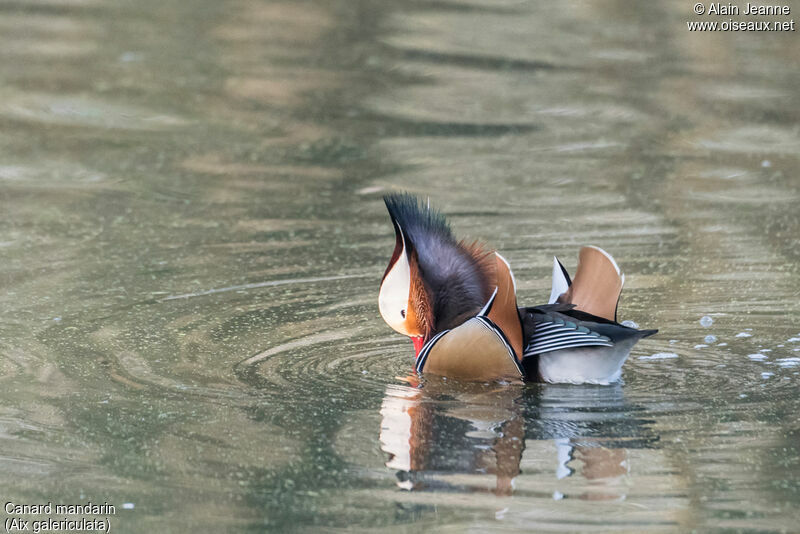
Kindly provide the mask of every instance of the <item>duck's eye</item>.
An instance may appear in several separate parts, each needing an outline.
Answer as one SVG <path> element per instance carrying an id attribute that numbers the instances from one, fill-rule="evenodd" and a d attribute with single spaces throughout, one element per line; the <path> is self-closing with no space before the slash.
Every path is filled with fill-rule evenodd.
<path id="1" fill-rule="evenodd" d="M 400 313 L 403 319 L 404 318 L 405 320 L 406 314 L 406 310 L 401 310 Z"/>

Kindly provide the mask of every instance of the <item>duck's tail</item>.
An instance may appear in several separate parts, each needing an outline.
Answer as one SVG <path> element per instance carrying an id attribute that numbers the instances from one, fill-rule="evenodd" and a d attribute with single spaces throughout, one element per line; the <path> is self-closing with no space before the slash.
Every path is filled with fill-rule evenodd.
<path id="1" fill-rule="evenodd" d="M 570 281 L 568 273 L 558 260 L 554 257 L 553 284 L 550 302 L 555 302 L 573 304 L 577 309 L 611 321 L 616 321 L 617 306 L 624 282 L 624 277 L 612 256 L 602 249 L 592 246 L 587 246 L 580 249 L 578 266 L 574 279 Z"/>

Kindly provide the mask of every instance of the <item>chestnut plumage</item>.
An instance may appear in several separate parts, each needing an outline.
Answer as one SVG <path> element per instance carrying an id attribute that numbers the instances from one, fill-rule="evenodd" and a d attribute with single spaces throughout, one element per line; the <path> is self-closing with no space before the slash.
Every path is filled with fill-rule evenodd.
<path id="1" fill-rule="evenodd" d="M 417 353 L 416 370 L 471 380 L 504 379 L 532 379 L 553 382 L 606 384 L 619 379 L 622 365 L 636 341 L 657 331 L 627 328 L 616 321 L 616 312 L 624 278 L 615 260 L 605 251 L 596 247 L 582 247 L 577 271 L 573 280 L 558 259 L 554 259 L 553 289 L 548 305 L 520 308 L 516 304 L 516 286 L 510 266 L 501 255 L 476 242 L 459 241 L 454 236 L 443 214 L 409 194 L 392 194 L 384 198 L 395 232 L 395 248 L 382 280 L 379 294 L 380 314 L 393 329 L 413 339 Z"/>

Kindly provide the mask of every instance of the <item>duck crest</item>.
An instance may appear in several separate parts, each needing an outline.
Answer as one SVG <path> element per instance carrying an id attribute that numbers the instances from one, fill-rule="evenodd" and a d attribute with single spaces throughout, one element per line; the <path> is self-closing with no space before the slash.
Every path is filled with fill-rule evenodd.
<path id="1" fill-rule="evenodd" d="M 424 288 L 425 295 L 428 299 L 433 321 L 429 335 L 457 326 L 480 311 L 490 296 L 494 286 L 494 255 L 485 251 L 478 243 L 467 243 L 456 240 L 444 216 L 437 210 L 420 204 L 415 196 L 408 194 L 394 194 L 383 197 L 394 225 L 403 233 L 408 250 Z"/>

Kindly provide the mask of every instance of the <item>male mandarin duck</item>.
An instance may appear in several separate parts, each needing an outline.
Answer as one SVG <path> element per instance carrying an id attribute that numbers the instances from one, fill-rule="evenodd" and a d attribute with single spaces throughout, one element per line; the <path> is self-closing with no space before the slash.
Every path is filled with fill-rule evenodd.
<path id="1" fill-rule="evenodd" d="M 580 250 L 578 267 L 573 280 L 558 259 L 554 258 L 552 289 L 548 305 L 518 308 L 516 301 L 516 283 L 508 262 L 497 252 L 488 251 L 480 244 L 456 240 L 444 216 L 438 211 L 422 204 L 411 194 L 394 194 L 384 197 L 396 235 L 395 249 L 382 279 L 379 295 L 379 312 L 390 327 L 412 339 L 416 353 L 415 371 L 468 380 L 537 380 L 556 383 L 574 383 L 609 384 L 620 379 L 622 366 L 635 342 L 657 332 L 626 327 L 616 321 L 617 306 L 624 279 L 616 262 L 608 253 L 597 247 L 584 247 Z"/>

